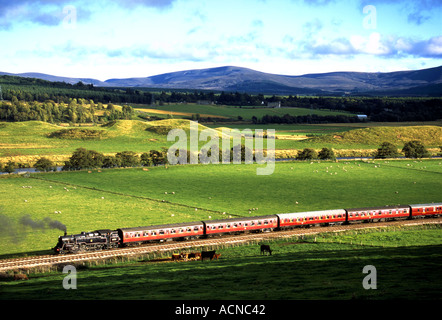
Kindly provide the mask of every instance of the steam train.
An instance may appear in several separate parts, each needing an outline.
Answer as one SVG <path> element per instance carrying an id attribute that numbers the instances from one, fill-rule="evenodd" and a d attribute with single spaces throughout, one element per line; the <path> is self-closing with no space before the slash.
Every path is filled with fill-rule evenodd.
<path id="1" fill-rule="evenodd" d="M 397 206 L 391 206 L 315 211 L 235 218 L 171 224 L 129 228 L 122 228 L 115 230 L 98 230 L 91 232 L 83 232 L 79 234 L 59 236 L 57 245 L 53 248 L 56 254 L 75 253 L 90 251 L 103 250 L 133 245 L 139 245 L 145 243 L 175 240 L 186 240 L 226 234 L 235 234 L 247 232 L 254 232 L 275 231 L 299 227 L 308 227 L 316 225 L 326 226 L 327 225 L 372 222 L 429 217 L 435 217 L 442 214 L 442 203 L 433 203 L 431 204 L 417 204 Z"/>

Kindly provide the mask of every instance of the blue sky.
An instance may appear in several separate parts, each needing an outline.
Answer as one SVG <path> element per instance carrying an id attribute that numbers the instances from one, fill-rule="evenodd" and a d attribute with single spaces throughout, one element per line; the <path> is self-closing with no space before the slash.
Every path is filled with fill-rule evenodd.
<path id="1" fill-rule="evenodd" d="M 228 0 L 197 1 L 193 0 L 58 0 L 0 0 L 0 71 L 15 73 L 26 72 L 39 72 L 63 76 L 96 78 L 102 80 L 113 78 L 144 77 L 167 72 L 232 65 L 246 67 L 265 72 L 294 75 L 338 71 L 384 72 L 425 68 L 442 65 L 442 0 L 405 1 L 401 0 Z"/>

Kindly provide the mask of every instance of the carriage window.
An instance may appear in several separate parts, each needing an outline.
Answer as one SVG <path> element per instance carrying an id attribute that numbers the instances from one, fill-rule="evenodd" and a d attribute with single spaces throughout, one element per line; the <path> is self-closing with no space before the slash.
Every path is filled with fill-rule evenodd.
<path id="1" fill-rule="evenodd" d="M 259 222 L 257 223 L 259 226 L 263 224 L 262 223 L 261 221 L 257 221 Z M 287 218 L 286 221 L 287 223 Z"/>
<path id="2" fill-rule="evenodd" d="M 143 236 L 148 236 L 149 234 L 149 232 L 148 231 L 144 231 L 143 234 Z"/>
<path id="3" fill-rule="evenodd" d="M 154 236 L 158 233 L 156 231 L 152 231 L 151 234 L 153 236 Z"/>
<path id="4" fill-rule="evenodd" d="M 268 221 L 266 219 L 264 222 L 264 225 L 267 225 L 268 223 Z"/>
<path id="5" fill-rule="evenodd" d="M 231 226 L 232 225 L 228 224 L 227 223 L 226 228 L 230 228 Z"/>
<path id="6" fill-rule="evenodd" d="M 198 227 L 196 227 L 198 226 L 194 227 L 193 231 L 194 229 L 194 231 L 198 231 Z"/>
<path id="7" fill-rule="evenodd" d="M 165 231 L 164 230 L 160 230 L 159 233 L 160 235 L 164 235 L 165 233 Z"/>

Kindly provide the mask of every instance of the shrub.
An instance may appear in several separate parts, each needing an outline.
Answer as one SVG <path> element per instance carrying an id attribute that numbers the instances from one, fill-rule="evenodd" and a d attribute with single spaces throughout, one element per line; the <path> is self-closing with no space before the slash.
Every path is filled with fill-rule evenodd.
<path id="1" fill-rule="evenodd" d="M 313 149 L 309 148 L 305 148 L 304 150 L 299 153 L 298 154 L 296 158 L 298 160 L 307 160 L 316 159 L 318 156 L 317 152 Z"/>
<path id="2" fill-rule="evenodd" d="M 44 171 L 46 172 L 51 171 L 55 171 L 55 167 L 52 161 L 45 157 L 41 157 L 34 165 L 35 169 L 39 171 Z"/>
<path id="3" fill-rule="evenodd" d="M 423 144 L 419 141 L 412 141 L 405 143 L 405 144 L 402 150 L 407 158 L 421 158 L 428 157 L 431 155 L 430 154 Z"/>
<path id="4" fill-rule="evenodd" d="M 375 158 L 379 158 L 383 159 L 388 158 L 395 158 L 399 156 L 396 146 L 391 143 L 387 142 L 383 142 L 380 147 L 377 151 L 375 155 Z"/>
<path id="5" fill-rule="evenodd" d="M 335 160 L 336 158 L 336 157 L 333 150 L 330 148 L 324 148 L 319 152 L 318 157 L 319 159 L 324 160 L 328 159 Z"/>

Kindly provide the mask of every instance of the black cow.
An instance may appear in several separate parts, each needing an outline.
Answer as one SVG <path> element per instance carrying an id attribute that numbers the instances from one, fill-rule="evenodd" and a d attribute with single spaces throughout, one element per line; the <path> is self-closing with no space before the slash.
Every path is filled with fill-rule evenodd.
<path id="1" fill-rule="evenodd" d="M 215 250 L 211 251 L 202 251 L 201 254 L 201 261 L 202 261 L 206 258 L 210 258 L 210 260 L 214 260 L 213 259 L 215 255 Z"/>
<path id="2" fill-rule="evenodd" d="M 261 245 L 261 254 L 264 254 L 266 251 L 269 252 L 270 255 L 272 255 L 272 251 L 269 245 Z"/>

